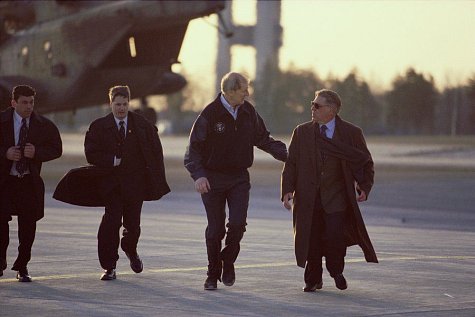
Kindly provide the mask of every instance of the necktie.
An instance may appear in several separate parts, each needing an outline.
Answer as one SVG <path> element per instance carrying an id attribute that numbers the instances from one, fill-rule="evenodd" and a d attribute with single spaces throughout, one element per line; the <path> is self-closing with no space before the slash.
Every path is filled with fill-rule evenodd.
<path id="1" fill-rule="evenodd" d="M 118 152 L 116 156 L 116 157 L 120 159 L 122 155 L 122 149 L 125 139 L 125 122 L 121 120 L 120 122 L 119 120 L 119 127 L 120 125 L 119 132 L 120 141 L 119 144 Z"/>
<path id="2" fill-rule="evenodd" d="M 24 146 L 25 148 L 28 132 L 28 128 L 26 120 L 26 118 L 22 118 L 22 124 L 20 130 L 19 136 L 19 140 L 17 145 L 20 146 L 21 154 L 21 158 L 20 160 L 16 162 L 16 169 L 20 176 L 23 176 L 27 169 L 27 162 L 25 157 L 24 156 Z"/>
<path id="3" fill-rule="evenodd" d="M 124 141 L 125 139 L 125 122 L 121 120 L 119 123 L 120 127 L 119 129 L 119 133 L 121 141 Z"/>
<path id="4" fill-rule="evenodd" d="M 320 128 L 320 132 L 323 137 L 326 137 L 326 130 L 328 129 L 326 125 L 322 125 Z"/>

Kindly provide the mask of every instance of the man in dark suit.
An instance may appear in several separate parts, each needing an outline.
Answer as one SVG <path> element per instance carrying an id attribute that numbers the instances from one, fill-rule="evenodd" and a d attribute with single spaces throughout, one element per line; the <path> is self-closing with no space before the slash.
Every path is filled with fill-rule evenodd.
<path id="1" fill-rule="evenodd" d="M 326 266 L 338 289 L 343 290 L 347 288 L 347 282 L 343 275 L 344 261 L 347 246 L 358 244 L 363 250 L 367 262 L 378 262 L 359 209 L 358 202 L 366 201 L 372 187 L 374 176 L 373 162 L 361 129 L 354 125 L 341 119 L 338 115 L 341 105 L 341 101 L 337 93 L 326 89 L 316 91 L 315 98 L 311 103 L 312 121 L 300 125 L 294 130 L 289 148 L 289 156 L 282 173 L 281 198 L 286 209 L 291 209 L 293 200 L 293 214 L 295 241 L 295 253 L 298 266 L 305 267 L 304 279 L 305 283 L 304 292 L 311 292 L 322 288 L 322 256 L 326 257 Z"/>
<path id="2" fill-rule="evenodd" d="M 100 187 L 104 199 L 105 211 L 98 232 L 98 250 L 99 260 L 104 272 L 101 277 L 102 280 L 112 280 L 116 278 L 116 263 L 119 258 L 118 251 L 119 244 L 129 259 L 131 268 L 134 272 L 139 273 L 143 270 L 143 264 L 137 252 L 137 246 L 141 230 L 140 225 L 140 218 L 143 200 L 156 200 L 170 191 L 166 181 L 162 148 L 156 127 L 151 124 L 138 114 L 128 111 L 130 98 L 130 90 L 128 86 L 115 86 L 110 89 L 109 94 L 111 113 L 92 122 L 86 134 L 85 141 L 85 153 L 87 162 L 100 168 L 112 169 L 109 175 L 102 180 Z M 123 224 L 124 228 L 120 239 L 120 228 Z"/>
<path id="3" fill-rule="evenodd" d="M 17 215 L 19 244 L 18 251 L 18 256 L 11 270 L 17 271 L 17 279 L 21 282 L 31 282 L 31 277 L 28 272 L 27 265 L 31 258 L 31 249 L 35 238 L 36 228 L 36 222 L 44 217 L 44 184 L 40 174 L 42 163 L 60 157 L 62 153 L 62 143 L 58 129 L 50 120 L 34 112 L 35 91 L 32 87 L 24 85 L 15 86 L 12 93 L 11 107 L 0 113 L 0 235 L 0 277 L 7 266 L 6 255 L 9 242 L 9 223 L 12 219 L 11 215 Z"/>

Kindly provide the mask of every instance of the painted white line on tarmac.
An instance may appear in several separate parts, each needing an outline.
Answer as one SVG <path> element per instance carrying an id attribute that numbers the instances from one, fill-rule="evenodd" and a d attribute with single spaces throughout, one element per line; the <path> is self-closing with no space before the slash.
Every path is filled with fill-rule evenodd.
<path id="1" fill-rule="evenodd" d="M 379 262 L 413 261 L 416 260 L 475 260 L 475 256 L 453 255 L 455 256 L 427 256 L 422 255 L 418 256 L 400 256 L 380 257 Z M 79 278 L 91 278 L 89 277 L 97 278 L 100 276 L 101 272 L 90 273 L 70 274 L 63 274 L 44 276 L 34 276 L 32 281 L 57 280 Z M 204 266 L 197 267 L 171 268 L 144 269 L 144 273 L 172 273 L 181 272 L 200 271 L 204 271 L 208 268 Z M 246 264 L 234 266 L 237 269 L 262 268 L 292 266 L 296 265 L 294 261 L 287 261 L 289 262 L 266 263 Z M 347 263 L 357 263 L 366 262 L 364 258 L 353 258 L 344 260 Z M 4 279 L 0 278 L 0 283 L 17 282 L 16 278 L 8 278 Z M 120 272 L 117 276 L 134 275 L 137 273 L 131 272 Z M 449 297 L 452 297 L 448 294 L 443 294 Z"/>

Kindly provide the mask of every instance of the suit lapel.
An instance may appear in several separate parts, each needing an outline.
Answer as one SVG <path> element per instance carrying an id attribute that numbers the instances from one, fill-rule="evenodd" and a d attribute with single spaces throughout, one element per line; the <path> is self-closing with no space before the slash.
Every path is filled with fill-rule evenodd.
<path id="1" fill-rule="evenodd" d="M 119 133 L 114 117 L 112 113 L 109 113 L 106 117 L 106 121 L 105 128 L 109 135 L 110 136 L 117 141 L 120 141 L 120 137 Z"/>
<path id="2" fill-rule="evenodd" d="M 312 159 L 312 166 L 314 170 L 317 170 L 317 158 L 319 154 L 318 153 L 316 145 L 315 127 L 313 123 L 312 123 L 307 126 L 307 129 L 305 129 L 305 133 L 304 137 L 305 141 L 305 148 L 309 149 L 310 154 Z"/>
<path id="3" fill-rule="evenodd" d="M 335 123 L 335 127 L 334 134 L 332 139 L 340 141 L 342 141 L 342 138 L 340 129 L 340 125 L 338 124 L 338 120 L 336 120 Z"/>
<path id="4" fill-rule="evenodd" d="M 346 140 L 344 140 L 343 133 L 341 130 L 342 128 L 341 124 L 341 120 L 339 116 L 337 114 L 335 121 L 335 129 L 333 139 L 334 139 L 340 142 L 346 143 Z M 346 171 L 347 161 L 343 159 L 340 160 L 345 176 L 346 178 Z"/>
<path id="5" fill-rule="evenodd" d="M 131 124 L 131 125 L 128 129 L 128 133 L 133 133 L 137 136 L 137 140 L 138 140 L 142 147 L 149 145 L 145 142 L 147 142 L 146 128 L 142 122 L 143 118 L 138 117 L 138 115 L 129 112 L 129 114 L 128 119 Z"/>
<path id="6" fill-rule="evenodd" d="M 130 112 L 129 111 L 127 118 L 128 116 L 126 139 L 129 134 L 134 134 L 137 132 L 138 132 L 137 126 L 134 115 Z"/>
<path id="7" fill-rule="evenodd" d="M 41 135 L 40 132 L 40 127 L 42 123 L 41 119 L 34 113 L 32 113 L 30 117 L 28 129 L 27 141 L 28 143 L 37 144 L 37 138 Z"/>

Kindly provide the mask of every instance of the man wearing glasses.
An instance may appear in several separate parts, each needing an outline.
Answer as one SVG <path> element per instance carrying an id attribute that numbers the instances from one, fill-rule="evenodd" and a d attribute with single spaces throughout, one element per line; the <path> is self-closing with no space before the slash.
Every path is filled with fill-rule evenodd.
<path id="1" fill-rule="evenodd" d="M 373 162 L 361 129 L 339 117 L 338 113 L 341 107 L 341 101 L 337 93 L 326 88 L 315 92 L 315 98 L 311 103 L 312 121 L 297 126 L 293 133 L 289 147 L 289 156 L 282 173 L 281 188 L 281 199 L 285 208 L 293 211 L 296 262 L 298 266 L 305 267 L 303 292 L 311 292 L 322 288 L 322 256 L 326 258 L 326 267 L 337 288 L 343 290 L 347 288 L 347 283 L 343 273 L 346 247 L 357 244 L 362 248 L 367 262 L 378 262 L 377 258 L 363 221 L 357 202 L 366 201 L 373 184 L 374 175 Z"/>

